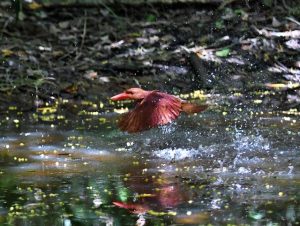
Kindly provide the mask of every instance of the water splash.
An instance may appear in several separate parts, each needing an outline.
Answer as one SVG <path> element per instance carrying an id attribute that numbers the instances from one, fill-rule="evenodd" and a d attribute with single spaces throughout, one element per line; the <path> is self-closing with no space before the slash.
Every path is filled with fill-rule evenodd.
<path id="1" fill-rule="evenodd" d="M 157 157 L 171 161 L 181 160 L 195 157 L 199 152 L 199 150 L 195 149 L 190 149 L 176 148 L 174 149 L 170 148 L 165 148 L 167 149 L 158 150 L 153 152 L 153 155 Z"/>
<path id="2" fill-rule="evenodd" d="M 243 131 L 239 131 L 239 130 L 235 133 L 235 137 L 233 143 L 234 148 L 239 152 L 243 152 L 262 151 L 268 151 L 270 148 L 270 144 L 268 140 L 261 135 L 245 135 Z"/>
<path id="3" fill-rule="evenodd" d="M 252 134 L 248 135 L 243 132 L 245 131 L 240 130 L 236 130 L 234 137 L 232 146 L 237 152 L 237 153 L 233 161 L 233 168 L 238 169 L 237 173 L 251 173 L 251 170 L 246 166 L 249 165 L 256 165 L 265 161 L 265 157 L 270 155 L 270 151 L 271 147 L 270 142 L 260 134 Z"/>

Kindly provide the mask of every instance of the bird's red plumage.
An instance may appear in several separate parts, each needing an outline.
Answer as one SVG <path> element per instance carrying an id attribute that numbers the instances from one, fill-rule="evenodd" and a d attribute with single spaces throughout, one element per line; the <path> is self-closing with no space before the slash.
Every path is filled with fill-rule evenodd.
<path id="1" fill-rule="evenodd" d="M 112 100 L 134 99 L 138 101 L 138 102 L 134 109 L 123 115 L 121 117 L 118 124 L 121 130 L 129 132 L 137 132 L 149 129 L 160 125 L 164 125 L 176 119 L 179 115 L 181 111 L 183 111 L 190 114 L 200 112 L 206 109 L 207 105 L 197 105 L 181 100 L 181 99 L 169 94 L 157 91 L 146 91 L 139 88 L 131 88 L 122 93 L 112 97 Z"/>
<path id="2" fill-rule="evenodd" d="M 168 123 L 175 119 L 179 116 L 181 109 L 181 101 L 180 99 L 168 94 L 159 92 L 157 91 L 153 91 L 145 98 L 139 102 L 133 110 L 127 113 L 122 116 L 119 122 L 119 126 L 121 130 L 131 132 L 137 132 L 145 130 L 159 125 L 163 125 Z"/>

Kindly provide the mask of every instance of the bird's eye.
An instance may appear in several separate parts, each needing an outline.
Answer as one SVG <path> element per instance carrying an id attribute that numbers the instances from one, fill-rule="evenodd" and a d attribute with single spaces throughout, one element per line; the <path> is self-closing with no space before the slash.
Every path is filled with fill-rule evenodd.
<path id="1" fill-rule="evenodd" d="M 126 94 L 133 94 L 133 92 L 131 91 L 126 91 Z"/>

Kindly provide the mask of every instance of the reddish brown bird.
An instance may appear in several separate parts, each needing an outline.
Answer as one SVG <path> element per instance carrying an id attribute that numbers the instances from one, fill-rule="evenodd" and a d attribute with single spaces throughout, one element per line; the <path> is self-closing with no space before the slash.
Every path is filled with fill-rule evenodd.
<path id="1" fill-rule="evenodd" d="M 134 109 L 123 115 L 121 117 L 118 124 L 121 130 L 126 131 L 131 133 L 138 132 L 169 123 L 177 118 L 182 111 L 189 114 L 201 112 L 207 108 L 207 105 L 196 105 L 185 101 L 175 96 L 155 90 L 153 91 L 147 91 L 140 88 L 130 88 L 123 92 L 110 98 L 111 100 L 116 101 L 127 99 L 136 100 L 137 103 Z"/>

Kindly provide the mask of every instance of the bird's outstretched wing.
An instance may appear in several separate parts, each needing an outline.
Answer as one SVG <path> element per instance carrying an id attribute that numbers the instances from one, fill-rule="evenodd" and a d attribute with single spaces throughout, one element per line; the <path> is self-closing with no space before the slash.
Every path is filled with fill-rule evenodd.
<path id="1" fill-rule="evenodd" d="M 179 116 L 181 109 L 181 100 L 174 96 L 156 91 L 154 91 L 140 102 L 136 106 L 133 110 L 123 115 L 120 120 L 118 124 L 121 130 L 129 132 L 137 132 L 149 129 L 150 128 L 155 127 L 159 125 L 163 125 L 168 123 L 175 119 Z"/>

